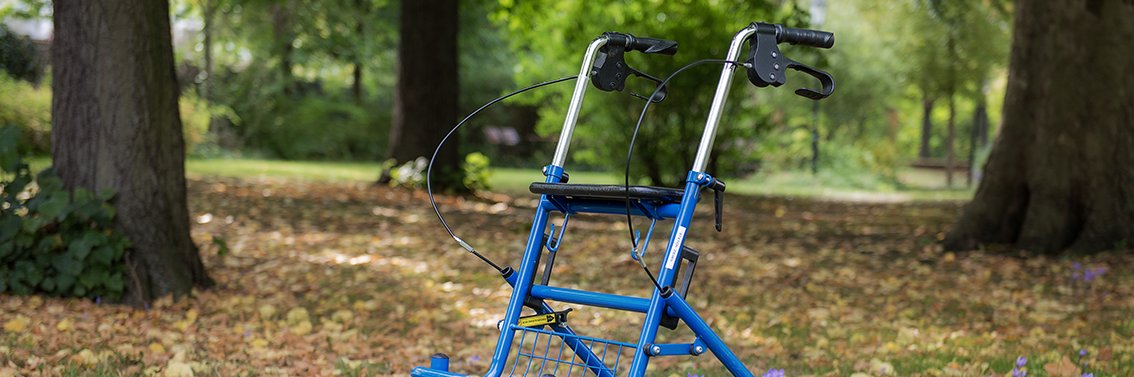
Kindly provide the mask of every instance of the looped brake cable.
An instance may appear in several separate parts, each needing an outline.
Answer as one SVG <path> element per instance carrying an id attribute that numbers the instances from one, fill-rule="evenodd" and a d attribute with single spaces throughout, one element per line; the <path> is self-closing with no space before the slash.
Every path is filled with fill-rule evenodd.
<path id="1" fill-rule="evenodd" d="M 629 179 L 632 154 L 634 145 L 641 126 L 644 120 L 646 113 L 653 101 L 646 101 L 635 126 L 627 153 L 625 164 L 624 183 L 625 193 L 626 219 L 633 250 L 636 251 L 639 245 L 635 232 L 631 212 L 631 203 Z M 664 89 L 666 84 L 677 75 L 686 70 L 699 65 L 708 63 L 731 64 L 741 66 L 745 65 L 740 62 L 728 60 L 710 59 L 702 59 L 683 66 L 676 70 L 658 84 L 656 89 L 648 98 L 654 98 L 660 91 Z M 662 292 L 662 287 L 658 282 L 654 275 L 645 264 L 643 251 L 642 257 L 637 258 L 638 264 L 642 267 L 655 287 Z"/>
<path id="2" fill-rule="evenodd" d="M 441 140 L 430 158 L 426 174 L 427 193 L 432 207 L 441 224 L 449 235 L 464 249 L 486 263 L 499 272 L 503 273 L 504 269 L 478 252 L 470 245 L 455 234 L 445 220 L 439 210 L 435 200 L 431 185 L 431 173 L 434 161 L 445 142 L 463 125 L 469 120 L 487 108 L 501 101 L 517 94 L 541 87 L 561 82 L 577 79 L 577 76 L 570 76 L 533 85 L 520 89 L 500 97 L 493 99 L 472 112 L 454 126 Z"/>

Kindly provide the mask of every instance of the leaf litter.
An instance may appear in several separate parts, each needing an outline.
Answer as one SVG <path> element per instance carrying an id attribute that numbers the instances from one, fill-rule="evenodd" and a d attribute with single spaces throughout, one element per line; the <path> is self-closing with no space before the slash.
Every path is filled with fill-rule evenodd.
<path id="1" fill-rule="evenodd" d="M 84 300 L 0 296 L 0 376 L 56 374 L 107 369 L 110 375 L 405 375 L 435 352 L 449 353 L 455 370 L 477 373 L 487 367 L 510 288 L 493 272 L 453 244 L 434 219 L 423 193 L 363 184 L 249 179 L 202 178 L 189 181 L 194 238 L 216 287 L 179 300 L 164 297 L 146 311 Z M 713 231 L 711 206 L 701 206 L 687 242 L 703 256 L 689 298 L 693 305 L 754 371 L 778 368 L 790 375 L 845 376 L 887 376 L 1008 375 L 1018 355 L 1035 359 L 1030 376 L 1086 372 L 1065 358 L 1081 348 L 1089 349 L 1095 375 L 1134 375 L 1133 258 L 1129 249 L 1088 256 L 1047 257 L 1003 250 L 946 253 L 937 244 L 962 206 L 954 202 L 862 203 L 729 195 L 723 233 Z M 651 286 L 630 256 L 624 225 L 618 217 L 578 216 L 569 226 L 551 284 L 636 296 L 646 296 Z M 460 236 L 500 263 L 517 264 L 534 208 L 533 196 L 489 194 L 469 198 L 438 196 L 439 205 Z M 640 315 L 573 306 L 572 323 L 581 333 L 633 341 L 640 327 Z M 651 370 L 665 375 L 724 374 L 713 357 L 653 359 Z M 659 224 L 646 259 L 656 266 L 670 224 Z M 688 342 L 692 336 L 683 328 L 660 334 L 660 341 Z M 1077 273 L 1082 267 L 1102 271 L 1087 280 Z"/>

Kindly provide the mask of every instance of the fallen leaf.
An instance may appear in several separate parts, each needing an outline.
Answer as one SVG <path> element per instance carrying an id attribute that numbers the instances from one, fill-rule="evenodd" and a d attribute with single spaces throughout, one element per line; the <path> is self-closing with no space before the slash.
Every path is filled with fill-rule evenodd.
<path id="1" fill-rule="evenodd" d="M 30 321 L 28 317 L 21 315 L 17 315 L 16 317 L 4 323 L 3 328 L 7 333 L 16 333 L 23 332 L 26 328 Z"/>
<path id="2" fill-rule="evenodd" d="M 1081 374 L 1079 368 L 1065 355 L 1060 361 L 1049 363 L 1044 365 L 1044 370 L 1052 377 L 1077 377 Z"/>

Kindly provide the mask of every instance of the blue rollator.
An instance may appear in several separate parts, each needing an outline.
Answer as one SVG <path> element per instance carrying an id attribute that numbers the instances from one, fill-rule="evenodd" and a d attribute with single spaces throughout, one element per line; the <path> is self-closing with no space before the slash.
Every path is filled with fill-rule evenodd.
<path id="1" fill-rule="evenodd" d="M 703 62 L 724 64 L 692 168 L 688 172 L 683 188 L 619 185 L 570 184 L 564 164 L 588 82 L 605 91 L 621 91 L 627 75 L 643 76 L 659 84 L 647 104 L 661 101 L 668 78 L 660 81 L 628 67 L 621 58 L 627 50 L 671 55 L 676 52 L 677 42 L 606 32 L 588 45 L 551 164 L 543 168 L 544 182 L 531 183 L 530 190 L 540 197 L 521 262 L 516 269 L 500 267 L 484 258 L 460 238 L 453 236 L 461 246 L 498 269 L 513 290 L 500 327 L 500 333 L 490 365 L 484 376 L 549 376 L 596 375 L 601 377 L 643 376 L 652 357 L 699 355 L 709 350 L 733 376 L 753 375 L 685 298 L 700 254 L 684 245 L 695 209 L 704 188 L 714 192 L 718 232 L 721 224 L 721 198 L 726 184 L 705 172 L 734 72 L 738 66 L 747 69 L 750 82 L 760 87 L 783 85 L 787 67 L 820 79 L 821 90 L 799 89 L 795 93 L 817 101 L 832 94 L 835 82 L 828 74 L 783 57 L 777 47 L 780 42 L 822 48 L 833 47 L 833 35 L 827 32 L 789 28 L 773 24 L 753 23 L 734 35 L 725 60 L 698 61 L 673 73 Z M 655 288 L 650 297 L 635 297 L 550 286 L 549 281 L 557 251 L 572 214 L 589 213 L 645 217 L 651 226 L 641 245 L 635 240 L 632 256 L 646 271 Z M 566 323 L 569 310 L 556 311 L 548 301 L 635 312 L 646 314 L 637 341 L 626 342 L 581 335 Z M 672 219 L 674 223 L 655 279 L 642 258 L 657 220 Z M 411 374 L 416 377 L 465 376 L 449 371 L 448 357 L 435 354 L 430 367 L 415 367 Z M 689 343 L 655 343 L 660 325 L 674 330 L 681 321 L 694 333 Z M 548 221 L 554 212 L 563 215 L 563 223 L 558 229 Z M 745 42 L 750 42 L 748 60 L 738 61 Z M 521 316 L 524 306 L 535 311 L 535 315 Z M 542 276 L 536 275 L 542 260 Z"/>

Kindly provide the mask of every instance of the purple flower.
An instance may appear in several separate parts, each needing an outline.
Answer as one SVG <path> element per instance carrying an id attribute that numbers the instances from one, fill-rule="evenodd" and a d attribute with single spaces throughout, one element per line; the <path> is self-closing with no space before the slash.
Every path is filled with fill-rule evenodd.
<path id="1" fill-rule="evenodd" d="M 1092 373 L 1084 373 L 1080 376 L 1083 377 L 1094 377 L 1094 374 Z"/>
<path id="2" fill-rule="evenodd" d="M 1028 372 L 1017 369 L 1013 369 L 1012 373 L 1012 377 L 1026 377 L 1027 375 L 1027 373 Z"/>
<path id="3" fill-rule="evenodd" d="M 768 371 L 764 373 L 761 377 L 785 377 L 785 371 L 782 369 L 769 369 Z"/>
<path id="4" fill-rule="evenodd" d="M 704 375 L 692 374 L 687 374 L 687 377 L 704 377 Z"/>
<path id="5" fill-rule="evenodd" d="M 1025 356 L 1022 356 L 1018 357 L 1015 364 L 1017 368 L 1026 366 L 1027 362 L 1027 358 Z"/>
<path id="6" fill-rule="evenodd" d="M 1083 282 L 1091 282 L 1097 278 L 1103 275 L 1106 271 L 1106 267 L 1099 267 L 1097 268 L 1089 268 L 1084 271 L 1083 276 Z"/>
<path id="7" fill-rule="evenodd" d="M 1088 355 L 1088 351 L 1085 349 L 1080 349 L 1079 354 L 1080 357 L 1084 357 Z"/>

